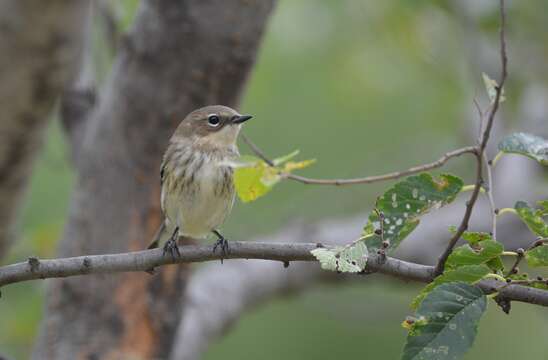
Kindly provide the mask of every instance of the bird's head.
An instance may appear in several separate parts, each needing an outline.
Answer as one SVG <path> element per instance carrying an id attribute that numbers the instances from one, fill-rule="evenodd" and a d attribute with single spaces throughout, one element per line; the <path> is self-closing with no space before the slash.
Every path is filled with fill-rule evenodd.
<path id="1" fill-rule="evenodd" d="M 198 143 L 204 146 L 210 146 L 220 148 L 234 146 L 243 123 L 253 117 L 249 115 L 242 115 L 233 109 L 222 105 L 211 105 L 195 110 L 186 116 L 175 132 L 172 140 L 190 140 Z"/>

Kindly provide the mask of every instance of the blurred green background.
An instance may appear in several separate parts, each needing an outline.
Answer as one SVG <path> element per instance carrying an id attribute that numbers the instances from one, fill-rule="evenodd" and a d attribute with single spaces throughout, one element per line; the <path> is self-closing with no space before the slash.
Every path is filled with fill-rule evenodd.
<path id="1" fill-rule="evenodd" d="M 317 158 L 318 163 L 305 171 L 307 175 L 321 177 L 347 177 L 378 174 L 433 160 L 446 151 L 467 143 L 464 129 L 475 95 L 482 99 L 481 71 L 495 71 L 496 67 L 480 70 L 471 44 L 481 40 L 496 46 L 497 1 L 479 1 L 474 11 L 477 28 L 470 28 L 469 19 L 448 2 L 391 0 L 379 1 L 280 0 L 266 34 L 257 64 L 240 109 L 256 116 L 244 131 L 271 156 L 282 155 L 299 148 L 302 158 Z M 206 359 L 286 359 L 327 358 L 350 355 L 374 359 L 397 359 L 407 334 L 400 324 L 410 310 L 407 305 L 421 287 L 378 276 L 363 285 L 318 287 L 299 296 L 278 299 L 245 315 L 229 335 L 211 347 Z M 294 219 L 316 220 L 345 216 L 370 210 L 375 198 L 388 184 L 341 188 L 315 187 L 287 182 L 277 186 L 271 194 L 251 204 L 238 204 L 224 229 L 231 237 L 244 239 L 274 231 Z M 45 148 L 37 163 L 20 227 L 21 237 L 4 263 L 17 261 L 32 255 L 52 257 L 65 220 L 73 177 L 63 136 L 57 120 L 52 123 Z M 514 303 L 511 315 L 507 316 L 491 303 L 487 314 L 481 321 L 479 336 L 467 359 L 548 359 L 548 311 L 537 307 Z M 43 282 L 27 282 L 3 288 L 0 304 L 0 352 L 18 359 L 28 358 L 42 314 Z M 508 13 L 510 37 L 535 54 L 548 54 L 545 45 L 548 35 L 546 4 L 541 0 L 513 3 Z M 511 73 L 505 110 L 509 118 L 518 111 L 521 91 L 529 75 L 539 82 L 546 82 L 546 72 L 531 75 L 514 59 L 510 40 Z M 103 44 L 100 20 L 96 22 L 96 45 L 97 71 L 102 78 L 108 71 L 111 56 Z M 122 26 L 129 26 L 138 0 L 117 2 L 117 10 Z M 470 180 L 470 168 L 466 158 L 451 162 L 449 169 Z M 242 144 L 243 154 L 250 151 Z M 494 52 L 492 62 L 499 62 Z"/>

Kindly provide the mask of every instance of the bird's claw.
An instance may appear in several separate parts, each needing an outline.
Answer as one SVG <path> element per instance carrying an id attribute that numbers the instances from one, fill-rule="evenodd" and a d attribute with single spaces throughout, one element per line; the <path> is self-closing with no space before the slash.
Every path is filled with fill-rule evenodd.
<path id="1" fill-rule="evenodd" d="M 177 243 L 173 238 L 170 238 L 165 244 L 163 248 L 163 256 L 164 256 L 168 253 L 170 253 L 173 259 L 178 258 L 176 257 L 180 258 L 181 256 Z"/>
<path id="2" fill-rule="evenodd" d="M 229 243 L 227 239 L 218 233 L 218 239 L 216 243 L 214 244 L 213 249 L 213 253 L 215 253 L 218 247 L 221 251 L 221 263 L 223 262 L 223 258 L 227 256 L 228 255 L 230 250 L 229 247 Z"/>

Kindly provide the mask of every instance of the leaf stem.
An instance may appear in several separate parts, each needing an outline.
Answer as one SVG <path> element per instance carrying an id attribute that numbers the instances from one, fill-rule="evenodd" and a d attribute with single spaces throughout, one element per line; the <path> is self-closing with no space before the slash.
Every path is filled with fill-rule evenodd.
<path id="1" fill-rule="evenodd" d="M 466 192 L 473 191 L 475 187 L 475 184 L 469 184 L 471 185 L 467 185 L 463 186 L 460 192 Z M 481 187 L 479 192 L 483 194 L 487 192 L 486 191 L 484 187 Z"/>
<path id="2" fill-rule="evenodd" d="M 518 256 L 520 255 L 516 252 L 510 251 L 504 251 L 500 254 L 503 256 Z"/>
<path id="3" fill-rule="evenodd" d="M 497 163 L 504 154 L 504 152 L 500 151 L 497 154 L 490 163 L 491 163 L 492 168 L 496 168 L 495 167 Z"/>
<path id="4" fill-rule="evenodd" d="M 501 208 L 503 209 L 499 209 L 497 216 L 499 216 L 499 217 L 506 213 L 511 213 L 517 215 L 518 215 L 517 211 L 513 208 Z"/>
<path id="5" fill-rule="evenodd" d="M 491 233 L 492 233 L 493 240 L 497 241 L 497 217 L 498 211 L 496 207 L 494 198 L 493 189 L 492 165 L 488 162 L 486 154 L 484 152 L 483 157 L 486 164 L 487 188 L 486 192 L 489 202 L 491 214 L 492 222 L 492 229 Z"/>
<path id="6" fill-rule="evenodd" d="M 503 276 L 493 273 L 489 273 L 483 277 L 484 279 L 489 278 L 495 279 L 504 282 L 506 282 L 506 278 L 503 277 Z"/>

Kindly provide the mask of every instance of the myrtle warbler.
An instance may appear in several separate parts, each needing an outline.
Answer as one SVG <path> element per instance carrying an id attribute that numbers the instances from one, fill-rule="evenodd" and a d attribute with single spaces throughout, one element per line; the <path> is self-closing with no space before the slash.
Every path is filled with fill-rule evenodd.
<path id="1" fill-rule="evenodd" d="M 163 158 L 161 169 L 161 206 L 165 219 L 149 248 L 157 247 L 164 242 L 164 255 L 169 252 L 173 256 L 180 256 L 177 244 L 180 237 L 202 239 L 213 232 L 218 238 L 213 251 L 219 246 L 225 255 L 228 249 L 228 242 L 221 234 L 218 229 L 232 209 L 235 195 L 233 180 L 233 170 L 229 164 L 239 156 L 236 140 L 243 123 L 253 117 L 248 115 L 241 115 L 230 107 L 215 105 L 198 109 L 190 113 L 180 124 L 172 136 Z"/>

